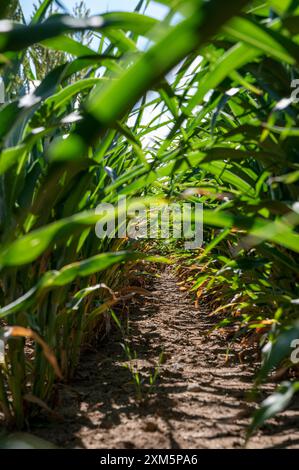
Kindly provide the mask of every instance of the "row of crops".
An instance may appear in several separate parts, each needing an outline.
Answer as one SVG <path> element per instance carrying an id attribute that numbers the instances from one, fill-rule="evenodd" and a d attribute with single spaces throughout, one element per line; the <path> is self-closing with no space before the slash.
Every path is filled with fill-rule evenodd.
<path id="1" fill-rule="evenodd" d="M 158 0 L 165 16 L 159 20 L 147 15 L 148 1 L 140 1 L 134 12 L 112 12 L 97 16 L 71 16 L 55 7 L 56 1 L 40 1 L 30 22 L 26 24 L 18 2 L 0 5 L 0 66 L 6 92 L 6 103 L 0 107 L 0 269 L 0 314 L 2 327 L 0 341 L 0 404 L 6 423 L 21 428 L 40 407 L 50 403 L 56 381 L 70 378 L 78 361 L 81 345 L 93 332 L 103 313 L 109 311 L 109 289 L 117 289 L 125 275 L 127 264 L 146 255 L 132 250 L 125 239 L 98 239 L 94 227 L 99 218 L 95 209 L 100 202 L 115 203 L 121 194 L 130 198 L 163 197 L 173 202 L 182 198 L 204 204 L 204 245 L 199 251 L 189 252 L 188 257 L 201 268 L 191 281 L 198 298 L 207 293 L 222 313 L 221 327 L 237 323 L 239 335 L 257 334 L 260 346 L 264 348 L 264 360 L 258 380 L 262 380 L 275 368 L 284 366 L 286 379 L 273 400 L 265 404 L 256 418 L 255 425 L 287 406 L 299 386 L 296 366 L 290 359 L 293 341 L 299 338 L 298 313 L 299 191 L 298 110 L 296 81 L 299 77 L 299 4 L 291 0 L 268 0 L 262 1 L 222 0 Z"/>

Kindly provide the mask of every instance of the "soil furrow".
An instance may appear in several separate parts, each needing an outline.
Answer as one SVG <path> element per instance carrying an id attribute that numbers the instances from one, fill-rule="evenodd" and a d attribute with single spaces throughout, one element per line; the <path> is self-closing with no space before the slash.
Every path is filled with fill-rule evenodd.
<path id="1" fill-rule="evenodd" d="M 241 363 L 238 355 L 234 349 L 228 351 L 226 342 L 219 332 L 206 335 L 215 325 L 215 319 L 208 315 L 207 307 L 195 308 L 189 297 L 180 291 L 173 273 L 168 267 L 151 285 L 152 295 L 130 309 L 127 338 L 133 360 L 126 356 L 120 344 L 123 340 L 119 331 L 114 331 L 100 346 L 98 351 L 84 352 L 73 383 L 60 389 L 60 411 L 64 420 L 60 423 L 37 423 L 32 431 L 62 447 L 109 448 L 241 448 L 244 444 L 244 438 L 252 410 L 256 405 L 249 400 L 253 374 L 258 364 L 254 356 L 246 363 Z M 250 440 L 248 448 L 299 447 L 299 406 L 297 401 L 292 408 L 273 419 Z M 141 400 L 136 400 L 136 388 L 132 383 L 132 374 L 126 366 L 134 367 L 143 381 L 140 392 Z M 163 360 L 159 368 L 158 377 L 149 394 L 149 374 L 153 374 L 163 351 Z M 273 383 L 265 386 L 265 392 L 273 389 Z"/>

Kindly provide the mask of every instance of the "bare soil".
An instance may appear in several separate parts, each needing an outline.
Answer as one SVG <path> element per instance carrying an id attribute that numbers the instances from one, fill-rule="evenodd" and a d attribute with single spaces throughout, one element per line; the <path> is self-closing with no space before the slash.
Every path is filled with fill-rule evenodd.
<path id="1" fill-rule="evenodd" d="M 228 343 L 218 331 L 207 336 L 218 320 L 210 316 L 204 305 L 197 310 L 188 296 L 180 291 L 172 271 L 168 267 L 150 286 L 151 296 L 130 307 L 126 336 L 133 359 L 129 360 L 120 344 L 124 341 L 121 332 L 116 328 L 97 349 L 83 353 L 74 379 L 70 385 L 61 387 L 59 412 L 63 418 L 62 422 L 38 421 L 30 431 L 64 448 L 164 448 L 168 449 L 183 448 L 240 448 L 244 446 L 246 429 L 250 421 L 250 415 L 257 405 L 250 397 L 253 376 L 258 364 L 255 347 L 247 352 L 247 357 L 240 359 L 237 344 L 228 350 Z M 299 448 L 299 403 L 297 399 L 290 409 L 267 423 L 246 445 L 250 448 Z M 136 399 L 136 389 L 132 380 L 132 374 L 126 365 L 137 370 L 143 381 L 141 388 L 141 399 Z M 149 378 L 161 360 L 162 350 L 165 356 L 159 368 L 159 375 L 153 387 L 149 387 Z M 275 384 L 267 384 L 258 399 L 263 399 L 273 388 Z"/>

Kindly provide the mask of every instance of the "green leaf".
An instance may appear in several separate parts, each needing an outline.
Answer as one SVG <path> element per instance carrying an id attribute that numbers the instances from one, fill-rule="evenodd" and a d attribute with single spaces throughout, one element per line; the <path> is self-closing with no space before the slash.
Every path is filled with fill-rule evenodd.
<path id="1" fill-rule="evenodd" d="M 100 126 L 105 128 L 122 117 L 129 107 L 134 105 L 143 93 L 150 88 L 165 74 L 173 67 L 195 49 L 204 44 L 228 19 L 239 11 L 247 2 L 243 1 L 227 3 L 225 11 L 221 10 L 221 15 L 214 12 L 220 11 L 221 7 L 219 0 L 212 0 L 199 6 L 194 5 L 194 12 L 191 17 L 181 22 L 176 26 L 171 28 L 169 32 L 153 46 L 136 60 L 132 66 L 127 69 L 117 81 L 104 89 L 99 89 L 88 102 L 86 106 L 87 112 L 99 122 Z M 96 124 L 87 119 L 84 124 L 80 125 L 80 132 L 86 134 L 88 129 Z M 176 44 L 175 49 L 172 44 Z"/>
<path id="2" fill-rule="evenodd" d="M 53 2 L 53 0 L 43 0 L 39 5 L 35 13 L 32 18 L 31 23 L 32 24 L 38 23 L 41 21 L 42 21 L 46 14 L 47 10 L 51 5 Z"/>
<path id="3" fill-rule="evenodd" d="M 96 52 L 90 48 L 82 44 L 70 37 L 61 35 L 63 36 L 56 36 L 50 39 L 45 40 L 41 42 L 42 45 L 50 49 L 58 51 L 62 51 L 72 55 L 80 57 L 81 56 L 96 55 Z"/>
<path id="4" fill-rule="evenodd" d="M 3 150 L 0 154 L 0 175 L 4 174 L 6 171 L 18 163 L 25 156 L 26 152 L 26 146 L 23 144 L 18 146 L 10 148 Z"/>
<path id="5" fill-rule="evenodd" d="M 125 30 L 133 30 L 138 33 L 144 34 L 154 26 L 157 22 L 155 19 L 136 13 L 113 12 L 104 14 L 101 16 L 95 16 L 88 18 L 75 18 L 64 15 L 54 15 L 45 21 L 41 23 L 34 22 L 27 26 L 23 26 L 5 20 L 5 23 L 0 24 L 0 52 L 11 51 L 18 51 L 26 48 L 33 44 L 57 37 L 68 32 L 74 32 L 88 30 L 97 30 L 113 28 L 121 28 Z"/>
<path id="6" fill-rule="evenodd" d="M 56 241 L 61 241 L 80 230 L 96 224 L 99 218 L 94 211 L 89 211 L 80 214 L 74 215 L 68 218 L 53 223 L 32 232 L 13 242 L 6 247 L 2 247 L 0 253 L 0 266 L 20 266 L 31 262 L 43 253 L 46 248 L 52 243 Z"/>
<path id="7" fill-rule="evenodd" d="M 18 432 L 20 433 L 14 433 L 0 438 L 0 449 L 57 449 L 57 447 L 52 443 L 34 435 L 28 433 L 24 433 Z"/>
<path id="8" fill-rule="evenodd" d="M 262 380 L 267 376 L 269 372 L 279 365 L 284 358 L 288 357 L 289 359 L 293 350 L 292 345 L 292 341 L 299 338 L 299 323 L 297 322 L 294 326 L 290 327 L 285 331 L 280 334 L 276 339 L 267 343 L 263 350 L 263 361 L 262 366 L 257 376 L 258 380 Z"/>
<path id="9" fill-rule="evenodd" d="M 7 316 L 29 308 L 37 301 L 39 297 L 47 291 L 70 284 L 78 277 L 84 278 L 93 274 L 101 272 L 116 264 L 126 261 L 134 261 L 142 259 L 150 262 L 163 263 L 170 263 L 166 257 L 148 255 L 143 253 L 119 251 L 115 253 L 102 253 L 87 259 L 64 266 L 60 271 L 49 271 L 44 274 L 36 286 L 35 286 L 23 295 L 11 303 L 1 308 L 0 309 L 0 318 L 6 318 Z"/>

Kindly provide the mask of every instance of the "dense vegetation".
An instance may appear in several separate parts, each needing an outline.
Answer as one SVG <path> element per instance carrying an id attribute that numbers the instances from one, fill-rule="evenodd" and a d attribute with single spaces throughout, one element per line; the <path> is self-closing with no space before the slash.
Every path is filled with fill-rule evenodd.
<path id="1" fill-rule="evenodd" d="M 184 253 L 183 257 L 200 268 L 188 281 L 198 299 L 208 296 L 215 306 L 215 315 L 221 312 L 221 327 L 235 323 L 237 335 L 255 334 L 265 353 L 258 383 L 282 363 L 287 379 L 271 401 L 265 403 L 255 418 L 253 427 L 286 406 L 299 386 L 296 367 L 290 362 L 291 341 L 299 337 L 298 314 L 299 191 L 298 140 L 298 106 L 294 79 L 299 79 L 299 5 L 291 0 L 244 1 L 196 0 L 158 0 L 168 9 L 162 22 L 146 15 L 147 1 L 140 1 L 134 13 L 115 12 L 96 17 L 71 17 L 60 11 L 49 15 L 55 1 L 43 0 L 36 10 L 30 24 L 26 24 L 16 2 L 13 12 L 1 2 L 0 43 L 1 74 L 6 85 L 7 101 L 0 109 L 0 166 L 1 268 L 0 313 L 2 324 L 0 383 L 0 404 L 7 423 L 21 427 L 37 408 L 50 401 L 55 380 L 72 376 L 84 338 L 93 330 L 103 312 L 109 310 L 109 290 L 118 286 L 128 262 L 147 255 L 130 251 L 130 244 L 124 239 L 97 239 L 93 228 L 98 219 L 95 209 L 99 202 L 115 202 L 118 195 L 124 194 L 131 198 L 157 195 L 176 201 L 179 197 L 204 203 L 204 246 L 197 252 Z"/>

